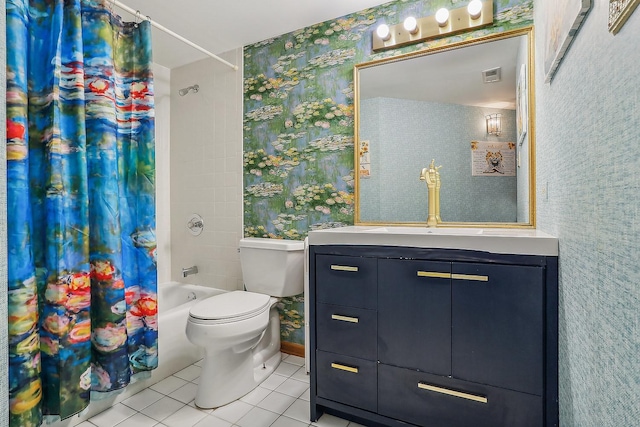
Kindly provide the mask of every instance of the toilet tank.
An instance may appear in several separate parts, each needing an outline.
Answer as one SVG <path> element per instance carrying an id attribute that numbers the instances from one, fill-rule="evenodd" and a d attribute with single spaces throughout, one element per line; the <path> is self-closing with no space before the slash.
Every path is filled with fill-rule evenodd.
<path id="1" fill-rule="evenodd" d="M 240 242 L 240 259 L 244 284 L 248 291 L 260 293 L 276 297 L 281 297 L 297 295 L 303 293 L 304 273 L 304 242 L 300 241 L 259 238 L 242 238 Z"/>

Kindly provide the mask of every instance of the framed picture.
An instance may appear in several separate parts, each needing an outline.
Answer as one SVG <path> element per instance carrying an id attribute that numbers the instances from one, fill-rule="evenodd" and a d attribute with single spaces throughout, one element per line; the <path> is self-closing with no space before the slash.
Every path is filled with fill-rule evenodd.
<path id="1" fill-rule="evenodd" d="M 516 89 L 516 112 L 517 140 L 520 145 L 522 145 L 527 133 L 528 125 L 528 102 L 527 79 L 527 71 L 526 64 L 522 64 L 520 69 Z"/>
<path id="2" fill-rule="evenodd" d="M 560 63 L 570 46 L 587 14 L 591 7 L 591 0 L 556 0 L 552 2 L 547 2 L 546 11 L 546 28 L 543 29 L 543 44 L 544 64 L 545 82 L 550 83 Z"/>
<path id="3" fill-rule="evenodd" d="M 609 0 L 609 13 L 608 28 L 611 33 L 615 35 L 629 18 L 640 2 L 640 0 Z"/>

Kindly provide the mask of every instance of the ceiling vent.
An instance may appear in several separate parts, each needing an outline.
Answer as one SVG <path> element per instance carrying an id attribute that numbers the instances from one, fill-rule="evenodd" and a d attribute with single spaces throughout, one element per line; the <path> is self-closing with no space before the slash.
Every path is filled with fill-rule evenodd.
<path id="1" fill-rule="evenodd" d="M 497 68 L 490 69 L 482 71 L 483 81 L 485 83 L 490 83 L 499 82 L 501 79 L 501 67 L 497 67 Z"/>

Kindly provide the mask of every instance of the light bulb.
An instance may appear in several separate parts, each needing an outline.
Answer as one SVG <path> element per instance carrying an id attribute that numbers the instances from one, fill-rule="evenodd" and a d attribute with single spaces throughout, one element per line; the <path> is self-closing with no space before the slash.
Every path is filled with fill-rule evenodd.
<path id="1" fill-rule="evenodd" d="M 382 24 L 378 26 L 376 30 L 376 35 L 377 33 L 378 37 L 384 41 L 388 40 L 390 37 L 390 31 L 389 26 L 385 24 Z"/>
<path id="2" fill-rule="evenodd" d="M 417 22 L 416 18 L 410 16 L 405 19 L 403 24 L 405 31 L 406 29 L 409 33 L 414 34 L 418 32 Z"/>
<path id="3" fill-rule="evenodd" d="M 483 5 L 481 0 L 472 0 L 469 4 L 467 8 L 467 10 L 469 14 L 472 19 L 476 19 L 480 17 L 482 11 L 482 7 Z"/>
<path id="4" fill-rule="evenodd" d="M 448 9 L 444 8 L 440 8 L 435 14 L 435 18 L 438 23 L 441 27 L 446 25 L 448 21 L 449 17 L 449 13 Z"/>

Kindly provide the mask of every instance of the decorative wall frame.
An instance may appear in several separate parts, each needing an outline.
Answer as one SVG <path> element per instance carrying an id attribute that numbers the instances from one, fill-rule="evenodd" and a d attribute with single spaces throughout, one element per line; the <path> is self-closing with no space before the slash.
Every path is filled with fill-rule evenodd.
<path id="1" fill-rule="evenodd" d="M 548 2 L 546 14 L 546 28 L 543 29 L 543 46 L 545 82 L 550 83 L 563 58 L 570 46 L 591 7 L 591 0 L 557 0 L 552 2 Z M 636 2 L 639 0 L 629 0 Z"/>
<path id="2" fill-rule="evenodd" d="M 609 0 L 609 13 L 608 28 L 611 33 L 615 35 L 625 23 L 639 4 L 640 4 L 640 0 Z"/>
<path id="3" fill-rule="evenodd" d="M 522 63 L 517 82 L 516 91 L 516 115 L 517 141 L 521 147 L 523 143 L 528 129 L 528 99 L 527 76 L 527 65 Z"/>

